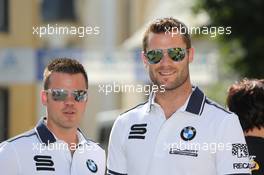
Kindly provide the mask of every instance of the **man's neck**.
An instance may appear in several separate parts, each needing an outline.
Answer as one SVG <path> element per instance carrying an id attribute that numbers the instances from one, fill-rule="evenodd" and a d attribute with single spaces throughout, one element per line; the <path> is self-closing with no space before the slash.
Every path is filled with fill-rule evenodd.
<path id="1" fill-rule="evenodd" d="M 250 131 L 243 133 L 246 135 L 244 136 L 249 136 L 260 137 L 264 138 L 264 127 L 259 128 L 261 129 L 254 127 L 256 128 L 253 128 L 252 130 L 248 130 Z"/>
<path id="2" fill-rule="evenodd" d="M 60 140 L 63 140 L 65 142 L 69 145 L 71 144 L 75 144 L 77 145 L 78 143 L 77 128 L 66 129 L 65 127 L 65 129 L 60 127 L 60 128 L 54 126 L 48 122 L 47 125 L 47 126 L 52 133 L 56 135 L 55 136 Z"/>
<path id="3" fill-rule="evenodd" d="M 156 102 L 161 106 L 164 111 L 166 118 L 167 119 L 182 106 L 183 106 L 186 101 L 190 95 L 192 91 L 192 87 L 190 83 L 187 83 L 176 89 L 172 90 L 165 90 L 165 92 L 159 92 L 156 94 L 155 101 Z"/>
<path id="4" fill-rule="evenodd" d="M 79 141 L 77 133 L 77 128 L 67 129 L 66 129 L 55 127 L 51 124 L 50 125 L 48 121 L 47 126 L 52 133 L 60 140 L 62 140 L 68 144 L 68 147 L 70 151 L 72 156 L 73 156 L 73 154 L 77 148 Z"/>

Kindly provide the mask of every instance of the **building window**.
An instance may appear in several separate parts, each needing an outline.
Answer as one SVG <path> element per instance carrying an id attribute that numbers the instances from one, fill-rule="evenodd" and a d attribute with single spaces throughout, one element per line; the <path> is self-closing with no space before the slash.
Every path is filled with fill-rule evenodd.
<path id="1" fill-rule="evenodd" d="M 0 143 L 8 138 L 8 107 L 9 109 L 8 104 L 9 104 L 8 101 L 8 90 L 5 88 L 0 88 Z"/>
<path id="2" fill-rule="evenodd" d="M 74 4 L 74 0 L 43 0 L 41 5 L 42 13 L 42 18 L 44 22 L 61 21 L 75 21 L 76 19 L 75 9 Z"/>
<path id="3" fill-rule="evenodd" d="M 8 19 L 8 0 L 0 0 L 0 32 L 8 32 L 9 27 L 8 24 L 9 26 Z"/>

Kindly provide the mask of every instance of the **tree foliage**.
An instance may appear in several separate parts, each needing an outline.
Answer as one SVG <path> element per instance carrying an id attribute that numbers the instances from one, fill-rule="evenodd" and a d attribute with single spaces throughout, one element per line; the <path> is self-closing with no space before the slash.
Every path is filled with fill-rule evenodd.
<path id="1" fill-rule="evenodd" d="M 226 27 L 231 26 L 232 33 L 230 35 L 226 35 L 219 37 L 226 54 L 225 53 L 225 58 L 231 65 L 241 76 L 245 76 L 249 78 L 264 78 L 264 12 L 264 0 L 199 0 L 195 10 L 205 10 L 209 15 L 211 19 L 211 26 L 221 26 Z"/>

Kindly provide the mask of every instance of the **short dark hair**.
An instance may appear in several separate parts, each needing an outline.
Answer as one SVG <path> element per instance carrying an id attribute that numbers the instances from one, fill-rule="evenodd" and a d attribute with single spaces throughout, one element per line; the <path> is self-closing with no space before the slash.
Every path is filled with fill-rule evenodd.
<path id="1" fill-rule="evenodd" d="M 246 78 L 241 81 L 231 85 L 228 91 L 227 104 L 229 110 L 237 114 L 238 116 L 243 129 L 246 132 L 253 129 L 254 128 L 259 128 L 264 127 L 264 79 L 248 79 Z"/>
<path id="2" fill-rule="evenodd" d="M 55 59 L 54 59 L 48 64 L 44 70 L 43 77 L 44 86 L 44 90 L 46 90 L 49 88 L 50 78 L 51 74 L 54 72 L 64 73 L 73 74 L 81 73 L 84 76 L 85 80 L 86 87 L 88 90 L 88 79 L 87 74 L 82 64 L 77 61 L 78 60 L 67 58 L 57 58 Z"/>
<path id="3" fill-rule="evenodd" d="M 191 48 L 191 39 L 188 30 L 187 26 L 183 23 L 178 20 L 171 17 L 169 18 L 162 18 L 154 20 L 148 27 L 144 34 L 143 41 L 143 50 L 145 53 L 148 46 L 148 37 L 150 33 L 160 34 L 161 33 L 166 33 L 167 31 L 171 32 L 175 29 L 177 29 L 179 34 L 181 34 L 181 35 L 183 39 L 186 44 L 187 48 Z M 184 29 L 184 32 L 179 32 L 183 30 L 181 29 Z"/>

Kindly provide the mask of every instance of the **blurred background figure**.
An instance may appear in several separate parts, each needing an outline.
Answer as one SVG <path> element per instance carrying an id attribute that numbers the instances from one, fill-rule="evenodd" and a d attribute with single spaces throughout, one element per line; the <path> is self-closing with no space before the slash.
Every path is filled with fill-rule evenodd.
<path id="1" fill-rule="evenodd" d="M 249 151 L 252 163 L 251 165 L 252 173 L 254 175 L 263 175 L 264 173 L 264 113 L 264 79 L 243 79 L 243 80 L 232 85 L 230 87 L 228 91 L 227 104 L 229 110 L 237 114 L 240 120 L 240 122 L 244 131 L 245 136 Z"/>

